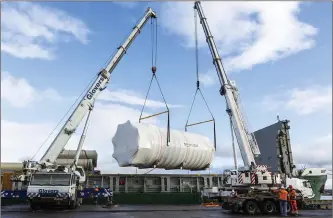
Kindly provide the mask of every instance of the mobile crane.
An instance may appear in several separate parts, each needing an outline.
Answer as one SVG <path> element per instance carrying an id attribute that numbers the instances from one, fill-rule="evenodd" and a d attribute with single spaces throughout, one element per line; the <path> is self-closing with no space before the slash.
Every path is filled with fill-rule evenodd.
<path id="1" fill-rule="evenodd" d="M 247 127 L 240 107 L 238 91 L 234 81 L 230 81 L 227 76 L 224 69 L 221 58 L 208 25 L 207 20 L 204 14 L 200 1 L 195 1 L 194 8 L 197 12 L 209 47 L 221 86 L 220 94 L 225 97 L 228 115 L 230 119 L 231 127 L 233 131 L 232 138 L 234 133 L 236 138 L 244 164 L 242 168 L 237 166 L 236 155 L 235 149 L 234 148 L 235 169 L 231 170 L 226 170 L 224 174 L 227 179 L 225 185 L 230 187 L 223 190 L 229 193 L 224 199 L 223 207 L 226 209 L 230 209 L 235 212 L 237 212 L 241 210 L 249 214 L 253 214 L 259 211 L 266 213 L 273 213 L 278 207 L 276 195 L 271 192 L 271 190 L 275 189 L 283 183 L 279 173 L 273 173 L 268 171 L 268 167 L 264 165 L 256 165 L 255 158 L 261 154 L 256 140 L 253 134 L 249 132 Z M 306 189 L 311 192 L 311 186 Z M 283 184 L 287 184 L 285 180 Z"/>
<path id="2" fill-rule="evenodd" d="M 222 61 L 209 28 L 206 17 L 205 16 L 200 2 L 196 0 L 194 8 L 197 10 L 206 38 L 207 42 L 209 46 L 213 60 L 219 79 L 221 85 L 220 94 L 225 97 L 227 108 L 227 112 L 231 120 L 232 128 L 237 140 L 238 145 L 240 149 L 241 155 L 244 163 L 244 167 L 236 169 L 234 172 L 238 172 L 237 177 L 239 178 L 231 185 L 242 185 L 255 184 L 254 177 L 253 178 L 254 173 L 258 174 L 262 177 L 268 177 L 268 183 L 263 182 L 265 181 L 260 180 L 259 184 L 270 184 L 271 182 L 269 178 L 271 178 L 271 174 L 267 170 L 267 166 L 257 166 L 255 162 L 255 157 L 260 156 L 260 151 L 254 136 L 253 134 L 249 132 L 245 122 L 241 111 L 238 102 L 238 91 L 236 87 L 235 82 L 228 79 L 223 67 Z M 246 175 L 247 173 L 251 173 L 251 177 Z M 263 173 L 256 173 L 259 171 L 263 171 Z M 276 180 L 277 182 L 280 180 Z"/>
<path id="3" fill-rule="evenodd" d="M 136 25 L 110 61 L 108 62 L 107 66 L 98 73 L 94 81 L 73 112 L 40 160 L 39 162 L 30 160 L 23 162 L 23 174 L 18 177 L 20 181 L 28 183 L 27 196 L 30 206 L 33 210 L 37 207 L 43 206 L 46 204 L 55 205 L 63 204 L 73 209 L 79 205 L 78 192 L 85 181 L 86 177 L 84 169 L 77 165 L 87 131 L 89 119 L 94 106 L 94 103 L 97 97 L 107 86 L 110 80 L 111 74 L 131 44 L 140 32 L 149 19 L 153 19 L 157 18 L 156 13 L 149 7 L 140 21 Z M 56 165 L 55 162 L 58 157 L 81 122 L 87 114 L 87 119 L 81 136 L 73 163 L 69 166 Z"/>

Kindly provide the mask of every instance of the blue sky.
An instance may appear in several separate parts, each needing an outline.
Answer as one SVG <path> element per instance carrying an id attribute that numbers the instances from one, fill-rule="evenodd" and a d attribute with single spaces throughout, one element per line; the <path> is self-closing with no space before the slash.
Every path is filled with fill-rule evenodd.
<path id="1" fill-rule="evenodd" d="M 195 89 L 194 23 L 192 3 L 186 2 L 139 2 L 125 3 L 103 2 L 41 2 L 37 3 L 2 3 L 1 40 L 2 104 L 2 161 L 18 161 L 33 155 L 85 87 L 127 35 L 149 5 L 158 13 L 158 31 L 157 74 L 168 103 L 179 107 L 171 107 L 171 126 L 176 129 L 183 129 Z M 291 139 L 296 160 L 299 165 L 331 167 L 332 161 L 331 114 L 332 96 L 332 23 L 331 19 L 332 13 L 331 3 L 327 2 L 253 2 L 203 2 L 202 5 L 218 47 L 230 79 L 235 80 L 240 92 L 244 109 L 253 131 L 276 122 L 276 115 L 279 114 L 281 119 L 291 119 Z M 133 169 L 120 169 L 111 157 L 113 150 L 111 140 L 118 123 L 124 122 L 128 119 L 137 120 L 148 86 L 151 74 L 151 41 L 150 36 L 151 26 L 149 21 L 112 74 L 112 79 L 106 91 L 101 96 L 92 119 L 90 134 L 87 138 L 86 149 L 96 149 L 99 153 L 99 167 L 104 171 L 124 171 Z M 212 167 L 223 168 L 232 164 L 229 126 L 225 108 L 225 99 L 219 95 L 219 84 L 209 51 L 203 35 L 202 28 L 199 24 L 199 55 L 202 90 L 216 119 L 218 144 L 216 157 Z M 152 113 L 164 110 L 160 105 L 161 98 L 155 84 L 149 97 L 152 101 L 146 112 Z M 197 101 L 192 116 L 192 122 L 210 119 L 209 115 L 201 101 Z M 211 125 L 206 124 L 190 130 L 212 137 Z M 78 131 L 66 148 L 75 148 L 79 135 Z M 165 126 L 165 116 L 154 121 L 161 125 Z M 20 154 L 12 155 L 12 149 L 18 150 Z M 45 144 L 39 155 L 47 148 Z"/>

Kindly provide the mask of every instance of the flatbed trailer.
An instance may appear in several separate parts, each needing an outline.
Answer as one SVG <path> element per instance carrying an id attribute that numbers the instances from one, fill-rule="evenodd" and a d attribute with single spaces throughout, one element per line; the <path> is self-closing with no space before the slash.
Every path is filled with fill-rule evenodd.
<path id="1" fill-rule="evenodd" d="M 274 193 L 268 192 L 263 192 L 259 193 L 255 193 L 241 194 L 234 196 L 221 196 L 222 204 L 222 209 L 230 210 L 234 213 L 242 212 L 249 215 L 254 215 L 258 213 L 267 214 L 272 214 L 276 213 L 280 211 L 278 196 Z M 304 199 L 300 196 L 297 196 L 297 201 L 298 209 L 332 209 L 332 200 L 318 200 Z M 287 209 L 287 213 L 291 215 L 291 205 L 288 200 Z"/>
<path id="2" fill-rule="evenodd" d="M 275 213 L 280 210 L 279 209 L 279 205 L 278 198 L 275 194 L 268 192 L 260 192 L 262 193 L 257 193 L 241 194 L 234 196 L 223 196 L 222 199 L 223 205 L 222 203 L 222 208 L 228 210 L 230 210 L 235 213 L 242 212 L 249 215 L 253 215 L 259 213 L 267 214 L 271 214 Z M 288 202 L 287 212 L 289 213 L 291 210 L 291 206 Z"/>
<path id="3" fill-rule="evenodd" d="M 300 202 L 299 208 L 302 209 L 332 209 L 332 200 L 315 200 L 307 199 L 302 202 Z"/>

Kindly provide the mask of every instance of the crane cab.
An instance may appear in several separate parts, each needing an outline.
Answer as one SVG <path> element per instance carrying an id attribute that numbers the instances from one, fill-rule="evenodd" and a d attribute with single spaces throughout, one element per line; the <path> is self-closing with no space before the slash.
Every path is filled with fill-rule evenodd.
<path id="1" fill-rule="evenodd" d="M 86 180 L 86 175 L 84 170 L 82 166 L 77 166 L 75 170 L 75 174 L 79 177 L 79 180 L 80 184 L 84 183 Z"/>
<path id="2" fill-rule="evenodd" d="M 268 171 L 267 172 L 267 167 L 263 166 L 258 166 L 253 170 L 243 169 L 231 170 L 225 171 L 224 174 L 226 177 L 226 182 L 225 180 L 226 185 L 237 186 L 258 185 L 265 185 L 269 186 L 272 185 L 277 185 L 281 184 L 281 181 L 280 174 L 275 174 Z"/>

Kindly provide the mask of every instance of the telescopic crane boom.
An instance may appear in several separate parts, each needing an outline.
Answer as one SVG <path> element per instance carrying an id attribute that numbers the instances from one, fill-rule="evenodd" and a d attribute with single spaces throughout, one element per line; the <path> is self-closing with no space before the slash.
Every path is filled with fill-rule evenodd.
<path id="1" fill-rule="evenodd" d="M 78 195 L 78 191 L 82 189 L 82 185 L 86 180 L 86 176 L 82 166 L 76 166 L 82 149 L 88 126 L 89 119 L 96 99 L 100 92 L 105 89 L 110 79 L 111 74 L 129 47 L 146 23 L 151 18 L 156 18 L 155 12 L 149 7 L 145 14 L 126 39 L 104 69 L 100 71 L 90 87 L 60 131 L 51 144 L 39 162 L 29 161 L 24 163 L 23 175 L 24 181 L 29 181 L 27 192 L 27 196 L 30 208 L 34 210 L 38 207 L 46 204 L 57 205 L 61 204 L 66 205 L 73 209 L 80 205 L 82 200 Z M 70 166 L 55 165 L 55 162 L 61 152 L 87 113 L 88 113 L 87 119 L 76 152 L 73 162 Z"/>
<path id="2" fill-rule="evenodd" d="M 44 165 L 45 166 L 53 165 L 58 157 L 73 134 L 76 130 L 78 126 L 89 111 L 93 108 L 95 100 L 101 91 L 105 89 L 110 79 L 111 74 L 131 44 L 140 32 L 143 27 L 150 18 L 156 18 L 156 13 L 149 7 L 146 12 L 140 21 L 136 25 L 133 30 L 127 38 L 119 48 L 115 55 L 113 57 L 108 63 L 106 67 L 99 72 L 94 82 L 89 89 L 85 95 L 79 103 L 69 118 L 65 123 L 47 150 L 38 163 L 31 161 L 25 162 L 25 171 L 29 171 L 29 169 L 34 169 L 38 166 Z M 82 144 L 80 139 L 80 141 L 77 152 L 79 155 L 82 148 Z M 77 162 L 78 156 L 77 154 L 74 161 Z"/>
<path id="3" fill-rule="evenodd" d="M 249 132 L 243 119 L 243 117 L 237 101 L 237 92 L 236 88 L 229 80 L 224 70 L 221 58 L 219 54 L 212 35 L 208 25 L 207 20 L 204 14 L 200 1 L 196 1 L 194 7 L 196 9 L 200 19 L 200 22 L 203 28 L 206 38 L 206 40 L 209 46 L 213 60 L 219 79 L 221 85 L 220 94 L 225 96 L 227 107 L 227 111 L 231 119 L 233 131 L 234 131 L 240 150 L 244 165 L 246 167 L 252 168 L 256 165 L 255 160 L 255 156 L 261 155 L 260 154 L 259 148 L 253 135 Z"/>

